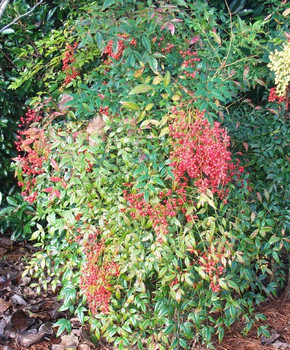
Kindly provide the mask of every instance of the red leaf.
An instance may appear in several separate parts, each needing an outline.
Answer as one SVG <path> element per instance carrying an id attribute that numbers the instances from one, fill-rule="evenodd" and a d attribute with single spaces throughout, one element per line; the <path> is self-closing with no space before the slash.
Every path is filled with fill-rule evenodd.
<path id="1" fill-rule="evenodd" d="M 64 188 L 68 187 L 67 186 L 67 182 L 63 180 L 62 181 L 61 183 Z"/>
<path id="2" fill-rule="evenodd" d="M 244 142 L 243 143 L 244 148 L 245 146 L 246 151 L 248 151 L 248 144 Z"/>
<path id="3" fill-rule="evenodd" d="M 250 70 L 249 66 L 245 66 L 244 69 L 243 76 L 244 80 L 245 78 L 248 74 Z"/>
<path id="4" fill-rule="evenodd" d="M 199 36 L 195 36 L 190 40 L 190 44 L 193 44 L 199 40 L 201 38 Z"/>
<path id="5" fill-rule="evenodd" d="M 60 198 L 60 192 L 57 190 L 53 190 L 53 191 L 49 197 L 50 202 L 54 197 Z"/>
<path id="6" fill-rule="evenodd" d="M 50 180 L 54 182 L 59 182 L 63 180 L 59 177 L 50 177 Z"/>
<path id="7" fill-rule="evenodd" d="M 53 158 L 51 161 L 51 166 L 57 171 L 59 171 L 59 167 L 57 163 Z"/>
<path id="8" fill-rule="evenodd" d="M 174 35 L 175 31 L 175 26 L 171 23 L 169 23 L 168 28 L 170 30 L 172 37 Z"/>
<path id="9" fill-rule="evenodd" d="M 34 142 L 34 139 L 28 138 L 30 139 L 27 139 L 21 143 L 22 148 L 23 147 L 28 145 Z"/>
<path id="10" fill-rule="evenodd" d="M 257 196 L 257 197 L 262 204 L 262 198 L 260 193 L 258 192 L 256 192 Z"/>
<path id="11" fill-rule="evenodd" d="M 52 192 L 53 196 L 54 196 L 58 198 L 60 198 L 60 192 L 57 190 L 55 190 Z"/>
<path id="12" fill-rule="evenodd" d="M 47 193 L 51 193 L 53 191 L 53 187 L 49 187 L 43 190 L 43 191 Z"/>

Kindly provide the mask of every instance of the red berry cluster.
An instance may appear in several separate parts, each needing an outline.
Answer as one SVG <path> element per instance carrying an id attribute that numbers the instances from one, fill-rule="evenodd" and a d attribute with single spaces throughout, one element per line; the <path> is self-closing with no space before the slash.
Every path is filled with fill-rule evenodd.
<path id="1" fill-rule="evenodd" d="M 75 42 L 73 46 L 69 45 L 66 46 L 66 50 L 64 54 L 62 71 L 63 70 L 65 72 L 66 76 L 65 81 L 65 85 L 69 84 L 70 82 L 78 76 L 79 76 L 79 72 L 76 71 L 72 64 L 76 61 L 75 56 L 75 51 L 78 46 L 77 42 L 76 44 Z"/>
<path id="2" fill-rule="evenodd" d="M 125 39 L 129 36 L 126 36 L 128 35 L 122 34 L 118 36 L 122 39 L 118 40 L 117 48 L 117 52 L 115 54 L 113 51 L 113 40 L 110 40 L 104 50 L 104 54 L 109 56 L 118 61 L 122 56 L 123 52 L 126 47 L 126 46 L 123 39 Z M 106 64 L 110 64 L 112 60 L 108 59 L 103 62 Z M 136 40 L 134 39 L 132 39 L 134 44 Z"/>
<path id="3" fill-rule="evenodd" d="M 39 129 L 35 127 L 29 127 L 34 123 L 39 122 L 43 117 L 35 112 L 37 111 L 29 109 L 24 117 L 20 117 L 20 122 L 18 126 L 25 130 L 18 130 L 17 141 L 15 142 L 16 148 L 19 153 L 18 157 L 16 159 L 19 163 L 22 170 L 24 180 L 18 182 L 18 185 L 22 187 L 22 194 L 25 200 L 32 203 L 36 200 L 37 194 L 34 190 L 36 180 L 35 177 L 44 172 L 43 167 L 43 162 L 47 159 L 49 152 L 49 148 L 46 141 L 43 129 Z"/>
<path id="4" fill-rule="evenodd" d="M 179 283 L 177 282 L 179 282 L 177 277 L 175 277 L 174 280 L 171 281 L 169 285 L 171 286 L 169 287 L 172 287 L 177 284 Z"/>
<path id="5" fill-rule="evenodd" d="M 161 234 L 167 234 L 168 232 L 169 222 L 170 218 L 175 217 L 180 211 L 186 214 L 185 204 L 187 200 L 185 193 L 185 189 L 180 188 L 174 194 L 171 189 L 166 192 L 160 192 L 159 195 L 161 202 L 154 205 L 154 207 L 144 199 L 144 194 L 139 192 L 135 193 L 128 194 L 126 189 L 123 191 L 124 197 L 128 202 L 131 209 L 130 213 L 133 219 L 138 219 L 138 215 L 142 217 L 147 217 L 152 221 L 152 226 L 156 232 L 158 237 Z"/>
<path id="6" fill-rule="evenodd" d="M 99 113 L 103 115 L 110 116 L 109 109 L 109 107 L 108 106 L 104 107 L 102 105 L 99 109 Z"/>
<path id="7" fill-rule="evenodd" d="M 28 110 L 25 115 L 25 116 L 20 118 L 20 122 L 18 125 L 18 127 L 23 129 L 27 127 L 33 123 L 35 123 L 41 120 L 42 118 L 42 116 L 38 115 L 35 110 L 31 109 L 28 109 Z M 18 131 L 18 135 L 21 135 L 21 131 Z M 19 136 L 18 138 L 20 138 Z"/>
<path id="8" fill-rule="evenodd" d="M 134 38 L 130 41 L 129 45 L 136 47 L 137 47 L 137 42 L 135 38 Z"/>
<path id="9" fill-rule="evenodd" d="M 212 128 L 203 113 L 197 111 L 193 121 L 188 122 L 188 115 L 184 112 L 174 108 L 173 113 L 175 119 L 173 123 L 169 126 L 170 132 L 172 150 L 170 154 L 171 164 L 175 178 L 181 188 L 189 185 L 191 178 L 194 182 L 194 184 L 202 193 L 208 189 L 217 194 L 222 198 L 227 195 L 228 189 L 223 188 L 232 180 L 235 175 L 238 177 L 240 173 L 244 171 L 243 167 L 238 166 L 233 163 L 231 157 L 231 153 L 228 149 L 230 144 L 230 139 L 225 129 L 221 128 L 220 123 L 215 122 Z"/>
<path id="10" fill-rule="evenodd" d="M 165 54 L 168 53 L 172 52 L 172 51 L 175 46 L 174 44 L 167 43 L 165 47 L 161 49 L 161 52 Z"/>
<path id="11" fill-rule="evenodd" d="M 284 102 L 286 101 L 286 97 L 284 96 L 278 96 L 276 91 L 276 87 L 274 87 L 270 89 L 270 92 L 268 97 L 268 101 L 271 102 L 275 102 L 279 103 Z"/>
<path id="12" fill-rule="evenodd" d="M 175 45 L 168 42 L 167 42 L 164 47 L 164 37 L 161 37 L 159 40 L 158 44 L 157 44 L 162 53 L 164 53 L 164 54 L 172 52 L 173 48 L 175 47 Z M 157 39 L 158 38 L 156 38 L 154 38 L 153 41 L 154 44 Z"/>
<path id="13" fill-rule="evenodd" d="M 182 51 L 181 49 L 180 53 L 184 60 L 182 64 L 183 67 L 186 68 L 195 68 L 196 62 L 199 62 L 201 58 L 195 57 L 199 54 L 195 51 L 191 51 L 191 50 Z M 195 78 L 198 71 L 198 69 L 196 69 L 193 73 L 191 70 L 189 71 L 185 69 L 185 75 L 188 77 Z"/>
<path id="14" fill-rule="evenodd" d="M 210 285 L 211 289 L 215 292 L 220 292 L 219 277 L 224 273 L 226 262 L 227 264 L 227 260 L 224 253 L 225 249 L 223 248 L 222 248 L 220 253 L 216 252 L 216 251 L 215 247 L 214 249 L 209 249 L 206 253 L 204 252 L 200 257 L 198 261 L 199 266 L 201 267 L 205 274 L 206 273 L 210 278 Z M 222 261 L 223 259 L 223 263 L 222 265 Z"/>
<path id="15" fill-rule="evenodd" d="M 103 240 L 97 239 L 101 232 L 97 231 L 96 233 L 90 235 L 87 241 L 84 245 L 84 251 L 87 259 L 87 263 L 83 267 L 80 279 L 80 286 L 86 296 L 90 309 L 95 315 L 100 311 L 104 313 L 109 313 L 109 306 L 112 293 L 111 291 L 113 278 L 119 276 L 119 266 L 113 261 L 108 262 L 104 261 L 105 244 Z"/>

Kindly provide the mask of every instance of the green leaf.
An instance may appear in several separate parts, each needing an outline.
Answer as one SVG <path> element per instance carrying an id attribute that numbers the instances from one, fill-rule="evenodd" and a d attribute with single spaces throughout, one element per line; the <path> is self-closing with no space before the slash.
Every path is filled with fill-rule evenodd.
<path id="1" fill-rule="evenodd" d="M 140 108 L 135 102 L 125 101 L 121 101 L 120 103 L 127 109 L 129 110 L 136 111 L 140 109 Z"/>
<path id="2" fill-rule="evenodd" d="M 222 288 L 228 291 L 229 291 L 229 290 L 228 286 L 224 280 L 225 279 L 219 279 L 219 283 L 221 287 Z"/>
<path id="3" fill-rule="evenodd" d="M 224 327 L 221 326 L 217 328 L 219 329 L 217 330 L 218 334 L 218 338 L 219 342 L 221 342 L 224 336 Z"/>
<path id="4" fill-rule="evenodd" d="M 104 41 L 101 33 L 99 32 L 97 32 L 96 35 L 97 44 L 99 49 L 101 50 L 103 49 L 103 45 Z"/>
<path id="5" fill-rule="evenodd" d="M 178 5 L 183 6 L 187 8 L 188 8 L 188 6 L 184 0 L 177 0 Z"/>
<path id="6" fill-rule="evenodd" d="M 214 97 L 221 101 L 226 102 L 225 98 L 224 98 L 220 92 L 216 90 L 214 90 L 210 93 L 213 93 L 211 94 L 215 96 Z"/>
<path id="7" fill-rule="evenodd" d="M 169 84 L 171 80 L 171 76 L 169 71 L 167 71 L 164 77 L 164 85 L 166 88 Z"/>
<path id="8" fill-rule="evenodd" d="M 280 263 L 280 261 L 278 253 L 274 251 L 272 251 L 272 255 L 276 262 L 279 263 Z"/>
<path id="9" fill-rule="evenodd" d="M 138 85 L 132 89 L 129 93 L 129 95 L 137 94 L 146 93 L 152 90 L 153 88 L 152 86 L 145 84 L 141 84 L 139 85 Z"/>
<path id="10" fill-rule="evenodd" d="M 0 33 L 4 35 L 7 34 L 11 34 L 15 32 L 12 28 L 8 28 L 4 30 Z"/>
<path id="11" fill-rule="evenodd" d="M 15 207 L 18 205 L 16 200 L 12 197 L 7 197 L 6 199 L 8 203 L 9 204 Z"/>
<path id="12" fill-rule="evenodd" d="M 38 231 L 35 231 L 32 235 L 30 239 L 32 240 L 36 240 L 39 236 L 40 235 L 40 231 L 36 230 Z"/>
<path id="13" fill-rule="evenodd" d="M 112 5 L 117 1 L 115 0 L 105 0 L 103 4 L 102 10 L 104 10 Z"/>
<path id="14" fill-rule="evenodd" d="M 272 236 L 269 241 L 270 246 L 271 245 L 280 241 L 282 239 L 279 237 Z"/>
<path id="15" fill-rule="evenodd" d="M 142 37 L 141 41 L 143 45 L 146 49 L 148 51 L 151 53 L 151 44 L 149 40 L 146 36 L 142 36 Z"/>
<path id="16" fill-rule="evenodd" d="M 153 72 L 157 72 L 158 70 L 158 62 L 156 58 L 152 57 L 150 57 L 149 61 L 149 65 Z"/>
<path id="17" fill-rule="evenodd" d="M 160 178 L 156 177 L 154 179 L 156 183 L 157 183 L 163 187 L 165 187 L 164 183 Z"/>
<path id="18" fill-rule="evenodd" d="M 187 343 L 185 339 L 181 338 L 179 338 L 179 343 L 183 348 L 187 348 Z"/>
<path id="19" fill-rule="evenodd" d="M 67 319 L 61 318 L 63 319 L 60 319 L 53 325 L 59 328 L 58 329 L 56 337 L 58 337 L 66 330 L 69 334 L 71 330 L 71 323 Z"/>
<path id="20" fill-rule="evenodd" d="M 171 325 L 168 325 L 163 334 L 163 335 L 167 335 L 171 333 L 172 333 L 172 332 L 174 328 L 174 324 L 169 324 Z"/>
<path id="21" fill-rule="evenodd" d="M 239 288 L 237 284 L 234 282 L 230 280 L 227 281 L 228 286 L 234 289 L 239 292 Z"/>

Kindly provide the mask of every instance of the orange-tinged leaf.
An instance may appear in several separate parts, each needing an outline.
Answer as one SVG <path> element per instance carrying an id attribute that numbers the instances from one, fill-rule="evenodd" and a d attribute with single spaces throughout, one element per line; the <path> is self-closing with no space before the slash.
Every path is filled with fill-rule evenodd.
<path id="1" fill-rule="evenodd" d="M 260 193 L 258 192 L 256 192 L 257 196 L 257 197 L 262 204 L 262 197 Z"/>

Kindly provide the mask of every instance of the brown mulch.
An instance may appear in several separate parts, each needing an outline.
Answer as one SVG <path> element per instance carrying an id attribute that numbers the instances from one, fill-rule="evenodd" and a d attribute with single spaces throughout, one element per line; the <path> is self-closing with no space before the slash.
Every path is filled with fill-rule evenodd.
<path id="1" fill-rule="evenodd" d="M 0 236 L 0 350 L 64 350 L 68 348 L 78 350 L 112 350 L 110 345 L 100 342 L 96 347 L 91 341 L 86 328 L 81 326 L 77 319 L 72 320 L 73 328 L 71 334 L 56 338 L 56 329 L 51 326 L 60 318 L 67 317 L 66 312 L 59 312 L 60 303 L 56 295 L 49 291 L 38 296 L 36 290 L 30 287 L 32 280 L 28 277 L 21 277 L 25 266 L 25 259 L 35 253 L 35 248 L 26 242 L 13 242 L 7 237 Z M 215 345 L 216 350 L 267 350 L 275 349 L 290 350 L 290 304 L 289 295 L 285 292 L 279 299 L 267 301 L 257 308 L 255 313 L 265 315 L 267 319 L 256 323 L 246 337 L 241 335 L 244 325 L 242 321 L 235 323 L 231 329 L 226 331 L 222 343 Z M 269 325 L 268 329 L 271 335 L 269 339 L 257 335 L 258 326 Z M 193 346 L 190 350 L 206 350 L 200 346 Z"/>
<path id="2" fill-rule="evenodd" d="M 256 314 L 262 314 L 266 316 L 267 320 L 260 321 L 255 324 L 245 338 L 241 335 L 244 325 L 242 321 L 235 323 L 232 328 L 225 333 L 225 336 L 221 344 L 216 347 L 217 350 L 254 350 L 279 349 L 290 350 L 290 302 L 285 292 L 279 299 L 266 302 L 256 309 Z M 268 329 L 272 337 L 268 339 L 262 336 L 258 337 L 257 334 L 258 326 L 269 325 Z"/>

